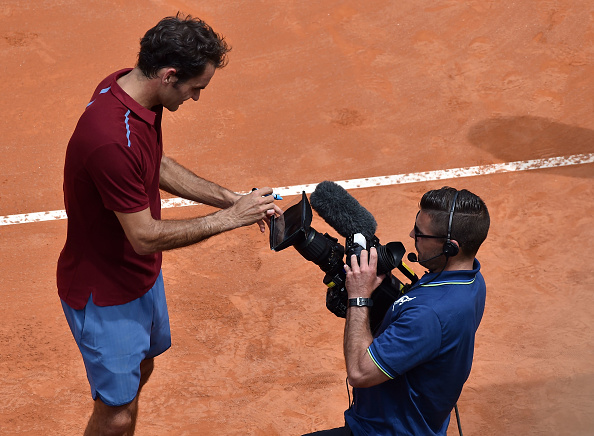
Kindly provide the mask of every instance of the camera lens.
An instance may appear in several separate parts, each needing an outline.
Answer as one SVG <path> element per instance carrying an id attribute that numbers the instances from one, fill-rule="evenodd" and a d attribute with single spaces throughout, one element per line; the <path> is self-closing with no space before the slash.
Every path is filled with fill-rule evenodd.
<path id="1" fill-rule="evenodd" d="M 333 238 L 326 234 L 322 235 L 314 229 L 310 227 L 304 240 L 294 245 L 295 249 L 307 260 L 312 262 L 319 266 L 321 270 L 327 273 L 338 268 L 342 269 L 343 265 L 344 248 L 337 242 L 337 239 Z"/>

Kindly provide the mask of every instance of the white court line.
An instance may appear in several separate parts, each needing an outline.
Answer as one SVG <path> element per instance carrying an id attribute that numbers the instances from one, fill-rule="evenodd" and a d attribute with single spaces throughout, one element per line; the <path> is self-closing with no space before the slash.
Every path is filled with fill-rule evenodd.
<path id="1" fill-rule="evenodd" d="M 415 173 L 337 181 L 336 183 L 348 190 L 353 189 L 370 187 L 412 183 L 485 175 L 489 174 L 513 172 L 594 163 L 594 153 L 540 159 L 503 163 Z M 64 210 L 51 211 L 12 215 L 0 216 L 0 226 L 59 220 L 68 218 Z M 274 188 L 274 192 L 282 196 L 301 195 L 302 191 L 309 193 L 313 192 L 318 183 L 314 184 L 298 185 L 288 187 Z M 179 198 L 162 199 L 162 208 L 169 208 L 198 205 L 199 203 Z"/>

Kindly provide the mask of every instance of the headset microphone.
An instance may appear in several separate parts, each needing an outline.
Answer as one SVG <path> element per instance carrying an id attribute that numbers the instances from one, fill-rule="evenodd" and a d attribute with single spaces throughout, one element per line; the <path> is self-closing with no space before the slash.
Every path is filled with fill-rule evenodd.
<path id="1" fill-rule="evenodd" d="M 422 262 L 426 262 L 432 260 L 441 256 L 445 254 L 442 251 L 442 253 L 427 259 L 421 259 L 423 260 L 418 259 L 416 254 L 414 253 L 409 253 L 407 257 L 410 262 L 420 263 Z"/>

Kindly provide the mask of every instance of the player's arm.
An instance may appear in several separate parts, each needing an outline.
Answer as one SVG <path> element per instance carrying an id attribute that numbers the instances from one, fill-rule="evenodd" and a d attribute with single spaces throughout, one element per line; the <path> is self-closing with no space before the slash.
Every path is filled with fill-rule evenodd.
<path id="1" fill-rule="evenodd" d="M 145 255 L 186 246 L 196 243 L 220 233 L 267 219 L 277 211 L 278 207 L 274 205 L 272 196 L 262 196 L 263 189 L 240 197 L 232 206 L 209 215 L 185 220 L 155 220 L 150 213 L 150 207 L 139 212 L 129 213 L 115 212 L 131 245 L 138 254 Z"/>
<path id="2" fill-rule="evenodd" d="M 165 191 L 174 195 L 187 199 L 223 209 L 230 207 L 242 196 L 236 193 L 198 176 L 172 159 L 163 155 L 160 166 L 160 188 Z"/>
<path id="3" fill-rule="evenodd" d="M 230 207 L 236 203 L 242 196 L 223 187 L 217 184 L 206 180 L 198 176 L 172 159 L 163 155 L 160 167 L 160 188 L 165 191 L 180 197 L 223 209 Z M 256 222 L 263 234 L 269 221 L 268 216 Z M 272 194 L 272 189 L 266 187 L 259 190 L 261 196 Z M 281 214 L 282 210 L 277 206 L 273 204 L 271 208 L 274 210 L 274 213 Z"/>
<path id="4" fill-rule="evenodd" d="M 373 337 L 370 330 L 369 307 L 365 306 L 361 307 L 354 306 L 347 309 L 343 344 L 348 380 L 350 385 L 354 387 L 370 387 L 387 381 L 389 377 L 378 368 L 366 351 L 373 341 Z M 346 275 L 346 286 L 349 299 L 358 297 L 369 298 L 374 290 L 380 285 L 383 280 L 384 276 L 377 276 L 377 250 L 371 247 L 368 260 L 368 251 L 362 250 L 360 257 L 360 266 L 355 255 L 351 256 L 351 268 L 345 265 Z"/>

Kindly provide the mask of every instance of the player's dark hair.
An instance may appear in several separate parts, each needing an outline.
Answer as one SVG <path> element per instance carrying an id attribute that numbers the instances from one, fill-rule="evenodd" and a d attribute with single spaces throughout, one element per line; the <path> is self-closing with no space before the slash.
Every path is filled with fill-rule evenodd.
<path id="1" fill-rule="evenodd" d="M 427 213 L 431 219 L 435 232 L 441 235 L 447 235 L 450 213 L 454 196 L 458 192 L 452 223 L 451 234 L 451 239 L 456 240 L 459 244 L 461 252 L 468 256 L 474 256 L 487 236 L 490 224 L 490 216 L 486 205 L 480 197 L 464 189 L 459 191 L 450 187 L 429 191 L 424 194 L 420 202 L 420 209 Z"/>
<path id="2" fill-rule="evenodd" d="M 190 15 L 184 16 L 178 12 L 175 17 L 167 17 L 163 19 L 154 27 L 148 30 L 140 42 L 140 49 L 137 66 L 147 78 L 157 78 L 157 72 L 162 68 L 171 67 L 177 70 L 175 75 L 178 79 L 178 83 L 182 83 L 192 78 L 201 75 L 205 70 L 206 66 L 209 62 L 217 69 L 223 68 L 227 63 L 227 54 L 231 49 L 227 44 L 222 36 L 213 31 L 211 27 L 203 21 Z"/>

